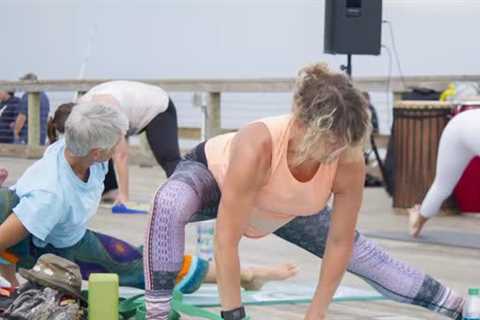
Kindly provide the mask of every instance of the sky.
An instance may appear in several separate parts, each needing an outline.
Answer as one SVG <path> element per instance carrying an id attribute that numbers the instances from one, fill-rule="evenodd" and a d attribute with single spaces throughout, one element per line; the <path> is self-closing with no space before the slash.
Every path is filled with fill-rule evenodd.
<path id="1" fill-rule="evenodd" d="M 92 0 L 0 0 L 2 16 L 0 63 L 0 80 L 14 80 L 24 73 L 32 71 L 44 79 L 105 78 L 145 79 L 150 78 L 258 78 L 293 77 L 298 69 L 306 63 L 324 61 L 336 68 L 347 59 L 342 55 L 323 54 L 324 0 L 138 0 L 134 1 Z M 480 65 L 477 61 L 480 44 L 476 34 L 480 27 L 480 0 L 384 0 L 383 19 L 390 21 L 404 75 L 480 74 Z M 354 76 L 387 76 L 390 59 L 385 48 L 380 56 L 353 56 Z M 383 24 L 382 43 L 392 49 L 392 37 L 388 24 Z M 398 75 L 398 67 L 393 67 L 393 75 Z"/>

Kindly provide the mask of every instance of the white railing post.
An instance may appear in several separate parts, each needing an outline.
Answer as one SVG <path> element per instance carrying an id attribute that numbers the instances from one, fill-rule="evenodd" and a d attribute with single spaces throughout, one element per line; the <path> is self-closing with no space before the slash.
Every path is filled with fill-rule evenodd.
<path id="1" fill-rule="evenodd" d="M 200 96 L 194 96 L 194 105 L 200 105 L 203 113 L 202 130 L 202 140 L 205 140 L 221 133 L 221 94 L 218 92 L 210 92 L 206 100 L 204 95 Z M 214 255 L 214 246 L 215 220 L 210 220 L 197 223 L 197 256 L 203 259 L 211 261 Z"/>
<path id="2" fill-rule="evenodd" d="M 29 92 L 28 95 L 28 147 L 33 148 L 40 146 L 40 92 Z"/>

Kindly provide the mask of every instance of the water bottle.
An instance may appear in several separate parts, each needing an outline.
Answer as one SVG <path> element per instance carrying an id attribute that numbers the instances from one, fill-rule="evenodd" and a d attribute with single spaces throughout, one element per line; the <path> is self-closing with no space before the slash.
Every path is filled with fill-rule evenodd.
<path id="1" fill-rule="evenodd" d="M 468 291 L 468 296 L 464 306 L 463 313 L 463 320 L 480 320 L 480 289 L 478 288 L 470 288 Z"/>
<path id="2" fill-rule="evenodd" d="M 215 221 L 214 220 L 210 221 L 205 221 L 197 223 L 197 256 L 205 260 L 209 261 L 213 260 L 214 252 L 213 254 L 214 240 L 214 229 Z"/>

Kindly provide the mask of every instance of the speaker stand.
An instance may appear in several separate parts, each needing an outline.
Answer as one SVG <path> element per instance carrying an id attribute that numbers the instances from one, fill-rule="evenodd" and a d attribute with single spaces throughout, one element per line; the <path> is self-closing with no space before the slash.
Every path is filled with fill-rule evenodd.
<path id="1" fill-rule="evenodd" d="M 346 72 L 350 79 L 351 77 L 352 79 L 352 54 L 347 54 L 347 65 L 341 65 L 340 68 L 342 71 L 346 71 Z"/>

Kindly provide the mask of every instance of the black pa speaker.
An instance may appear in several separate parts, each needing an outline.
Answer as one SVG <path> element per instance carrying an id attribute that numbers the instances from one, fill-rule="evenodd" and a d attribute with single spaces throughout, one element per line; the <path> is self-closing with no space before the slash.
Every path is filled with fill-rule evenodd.
<path id="1" fill-rule="evenodd" d="M 382 0 L 325 0 L 325 29 L 324 52 L 332 54 L 379 55 L 381 47 L 382 7 Z"/>

